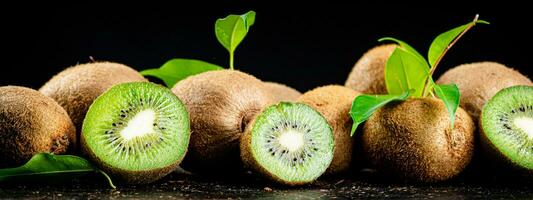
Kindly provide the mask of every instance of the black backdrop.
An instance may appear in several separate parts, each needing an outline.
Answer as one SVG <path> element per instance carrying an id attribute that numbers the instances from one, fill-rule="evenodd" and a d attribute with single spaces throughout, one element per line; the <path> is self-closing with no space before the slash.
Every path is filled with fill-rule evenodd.
<path id="1" fill-rule="evenodd" d="M 529 71 L 531 63 L 532 43 L 528 30 L 532 21 L 526 6 L 515 5 L 511 2 L 499 2 L 493 5 L 481 4 L 470 6 L 455 4 L 446 8 L 436 5 L 421 8 L 415 7 L 367 4 L 341 5 L 337 6 L 305 3 L 298 6 L 289 6 L 281 3 L 270 5 L 255 5 L 249 2 L 214 5 L 205 1 L 203 6 L 169 5 L 137 5 L 133 8 L 129 8 L 99 4 L 72 6 L 56 6 L 48 8 L 37 6 L 33 8 L 2 6 L 0 17 L 2 35 L 0 39 L 1 57 L 0 85 L 20 85 L 38 88 L 56 73 L 69 66 L 90 61 L 91 56 L 96 60 L 106 60 L 124 63 L 139 70 L 157 67 L 172 58 L 195 58 L 225 66 L 228 62 L 227 52 L 216 40 L 213 28 L 215 20 L 230 13 L 241 14 L 251 9 L 257 12 L 256 23 L 236 52 L 236 68 L 250 73 L 263 80 L 282 82 L 303 91 L 325 84 L 343 84 L 354 63 L 368 49 L 378 44 L 377 39 L 384 36 L 392 36 L 408 42 L 425 55 L 430 42 L 437 34 L 473 19 L 476 13 L 493 24 L 475 27 L 449 53 L 436 71 L 436 78 L 450 67 L 463 63 L 487 60 L 500 62 L 517 69 L 529 77 L 533 76 Z"/>

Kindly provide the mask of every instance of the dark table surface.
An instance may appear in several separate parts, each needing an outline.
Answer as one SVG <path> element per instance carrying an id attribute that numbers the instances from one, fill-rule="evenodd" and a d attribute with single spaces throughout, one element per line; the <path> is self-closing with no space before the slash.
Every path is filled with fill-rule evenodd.
<path id="1" fill-rule="evenodd" d="M 375 180 L 371 177 L 365 177 L 350 175 L 319 180 L 310 185 L 298 187 L 286 187 L 274 184 L 268 181 L 257 178 L 249 173 L 230 178 L 209 178 L 175 172 L 154 183 L 145 185 L 124 185 L 117 182 L 117 189 L 111 189 L 103 178 L 98 175 L 92 175 L 66 182 L 53 184 L 49 183 L 4 183 L 0 185 L 0 199 L 8 198 L 51 199 L 65 198 L 70 199 L 98 199 L 121 198 L 146 199 L 269 199 L 327 199 L 336 198 L 340 199 L 369 198 L 422 198 L 455 199 L 475 198 L 484 199 L 533 199 L 533 188 L 531 182 L 516 182 L 512 180 L 501 181 L 497 180 L 472 180 L 459 178 L 455 180 L 443 183 L 423 184 L 391 182 L 380 180 Z"/>

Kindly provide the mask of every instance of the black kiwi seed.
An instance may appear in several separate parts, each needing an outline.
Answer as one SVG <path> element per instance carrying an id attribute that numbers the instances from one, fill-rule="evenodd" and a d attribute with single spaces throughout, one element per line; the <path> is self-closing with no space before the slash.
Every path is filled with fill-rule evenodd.
<path id="1" fill-rule="evenodd" d="M 116 127 L 116 123 L 112 123 L 112 126 L 115 127 Z"/>

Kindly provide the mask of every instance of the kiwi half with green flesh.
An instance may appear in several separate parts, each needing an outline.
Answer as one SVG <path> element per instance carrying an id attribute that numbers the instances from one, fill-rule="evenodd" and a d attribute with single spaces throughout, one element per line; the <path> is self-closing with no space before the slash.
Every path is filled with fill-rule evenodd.
<path id="1" fill-rule="evenodd" d="M 364 125 L 363 134 L 361 138 L 363 152 L 370 164 L 383 173 L 405 180 L 423 182 L 434 182 L 447 180 L 459 174 L 467 165 L 470 161 L 474 150 L 474 134 L 475 126 L 470 116 L 462 109 L 458 107 L 453 130 L 451 127 L 449 115 L 445 106 L 441 100 L 433 98 L 413 98 L 402 102 L 392 103 L 386 105 L 375 112 Z"/>
<path id="2" fill-rule="evenodd" d="M 290 87 L 283 84 L 272 82 L 264 82 L 264 86 L 270 91 L 272 95 L 275 99 L 275 102 L 288 101 L 296 101 L 302 94 L 298 91 L 295 89 Z"/>
<path id="3" fill-rule="evenodd" d="M 120 83 L 129 82 L 134 82 L 147 81 L 142 75 L 133 69 L 125 65 L 111 62 L 95 62 L 93 63 L 80 64 L 66 69 L 56 75 L 52 78 L 39 89 L 40 92 L 50 97 L 59 103 L 67 112 L 75 125 L 77 130 L 80 131 L 87 111 L 89 107 L 96 98 L 112 86 Z"/>
<path id="4" fill-rule="evenodd" d="M 345 86 L 365 94 L 387 94 L 384 76 L 384 72 L 387 60 L 398 45 L 392 44 L 385 44 L 373 48 L 366 52 L 356 63 L 350 73 L 345 83 Z"/>
<path id="5" fill-rule="evenodd" d="M 137 83 L 124 83 L 114 86 L 97 98 L 90 107 L 84 120 L 81 139 L 83 152 L 87 155 L 105 171 L 110 173 L 128 183 L 147 183 L 155 181 L 173 171 L 183 159 L 187 150 L 190 136 L 189 118 L 185 107 L 177 97 L 167 88 L 151 83 L 135 82 Z"/>
<path id="6" fill-rule="evenodd" d="M 244 135 L 241 139 L 241 157 L 245 165 L 255 170 L 266 177 L 280 183 L 288 185 L 300 185 L 312 182 L 325 172 L 332 160 L 334 143 L 332 130 L 323 116 L 311 107 L 301 103 L 293 103 L 281 102 L 281 103 L 267 107 L 249 124 Z"/>
<path id="7" fill-rule="evenodd" d="M 480 120 L 481 134 L 481 140 L 485 147 L 489 147 L 488 152 L 493 152 L 490 157 L 509 163 L 521 170 L 526 171 L 533 176 L 533 86 L 513 86 L 500 91 L 489 100 L 483 108 Z"/>
<path id="8" fill-rule="evenodd" d="M 76 133 L 74 125 L 65 110 L 52 99 L 32 89 L 16 86 L 4 86 L 0 88 L 0 167 L 13 167 L 21 165 L 28 161 L 34 155 L 41 152 L 49 152 L 57 154 L 61 154 L 72 150 L 76 145 Z"/>
<path id="9" fill-rule="evenodd" d="M 478 120 L 483 106 L 487 101 L 501 89 L 516 85 L 526 85 L 533 86 L 533 83 L 525 76 L 514 70 L 496 62 L 477 62 L 473 63 L 460 65 L 445 72 L 437 81 L 438 84 L 448 84 L 453 83 L 457 84 L 461 94 L 460 101 L 460 106 L 468 112 L 476 122 Z"/>
<path id="10" fill-rule="evenodd" d="M 209 173 L 216 175 L 232 174 L 231 172 L 237 172 L 241 170 L 242 166 L 239 155 L 239 140 L 249 122 L 259 111 L 274 101 L 270 93 L 265 88 L 262 81 L 252 76 L 242 72 L 233 70 L 217 70 L 215 71 L 210 71 L 189 77 L 177 83 L 171 90 L 183 101 L 189 111 L 191 122 L 191 142 L 188 153 L 181 166 L 185 169 L 192 172 Z M 223 168 L 226 173 L 217 173 Z M 219 164 L 224 162 L 224 166 Z"/>
<path id="11" fill-rule="evenodd" d="M 347 87 L 335 85 L 330 85 L 316 88 L 303 94 L 297 101 L 307 104 L 322 114 L 332 128 L 334 136 L 334 154 L 332 162 L 326 172 L 328 174 L 334 174 L 346 171 L 350 167 L 352 160 L 353 138 L 349 136 L 353 122 L 349 114 L 353 100 L 359 93 Z"/>

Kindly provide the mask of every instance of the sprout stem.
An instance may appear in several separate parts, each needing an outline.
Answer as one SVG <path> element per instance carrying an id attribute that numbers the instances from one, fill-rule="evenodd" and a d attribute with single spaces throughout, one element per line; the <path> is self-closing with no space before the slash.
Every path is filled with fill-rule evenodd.
<path id="1" fill-rule="evenodd" d="M 450 43 L 443 52 L 438 58 L 433 66 L 431 67 L 429 75 L 431 77 L 433 74 L 436 68 L 441 61 L 444 56 L 453 45 L 467 32 L 474 26 L 475 26 L 479 18 L 479 14 L 476 14 L 474 19 L 473 22 Z M 429 83 L 430 83 L 430 79 L 428 77 L 428 81 L 427 79 L 422 95 L 423 93 L 425 97 L 427 95 L 426 91 L 427 91 Z"/>

